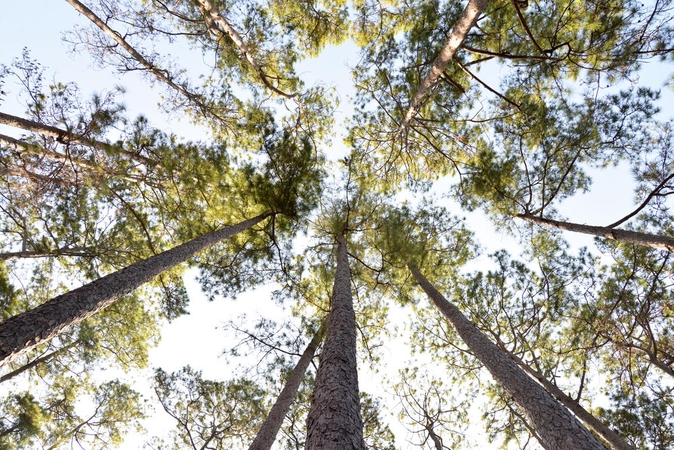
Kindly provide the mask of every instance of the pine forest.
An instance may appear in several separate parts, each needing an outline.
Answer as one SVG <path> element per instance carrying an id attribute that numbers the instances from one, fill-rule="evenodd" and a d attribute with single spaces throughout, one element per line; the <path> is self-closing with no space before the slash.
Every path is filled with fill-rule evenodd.
<path id="1" fill-rule="evenodd" d="M 674 449 L 674 197 L 674 32 L 674 0 L 126 0 L 27 0 L 0 4 L 0 449 L 296 450 L 535 449 Z"/>

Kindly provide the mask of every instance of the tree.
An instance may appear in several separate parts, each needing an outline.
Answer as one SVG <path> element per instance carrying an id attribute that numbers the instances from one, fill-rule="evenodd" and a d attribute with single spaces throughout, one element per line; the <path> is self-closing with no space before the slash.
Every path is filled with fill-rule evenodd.
<path id="1" fill-rule="evenodd" d="M 238 379 L 225 382 L 221 382 L 203 379 L 200 372 L 196 371 L 188 366 L 175 373 L 169 374 L 160 369 L 156 371 L 154 379 L 155 392 L 165 412 L 175 420 L 174 441 L 165 446 L 160 442 L 158 448 L 192 448 L 196 450 L 209 448 L 222 450 L 247 443 L 253 437 L 253 431 L 261 421 L 260 417 L 263 412 L 263 389 L 247 379 Z"/>
<path id="2" fill-rule="evenodd" d="M 293 336 L 312 336 L 329 314 L 326 344 L 316 374 L 309 363 L 287 414 L 279 444 L 285 448 L 394 448 L 393 437 L 381 413 L 392 406 L 359 391 L 358 379 L 387 378 L 387 354 L 379 346 L 408 340 L 411 349 L 443 375 L 417 376 L 413 366 L 394 381 L 406 412 L 401 419 L 421 444 L 436 448 L 474 445 L 459 435 L 474 417 L 472 404 L 482 400 L 487 440 L 525 448 L 535 439 L 548 448 L 602 448 L 573 414 L 618 448 L 672 447 L 671 252 L 619 242 L 596 241 L 599 251 L 571 251 L 560 235 L 515 219 L 563 222 L 562 202 L 591 188 L 594 174 L 616 164 L 634 171 L 638 207 L 603 231 L 621 230 L 658 236 L 671 236 L 671 126 L 658 115 L 659 94 L 646 86 L 645 63 L 672 61 L 672 0 L 601 0 L 586 2 L 551 0 L 544 2 L 320 0 L 156 0 L 94 1 L 66 0 L 61 6 L 91 22 L 66 35 L 72 50 L 86 49 L 103 70 L 143 74 L 166 90 L 160 109 L 202 125 L 199 142 L 188 142 L 141 117 L 127 120 L 117 87 L 82 101 L 74 83 L 43 83 L 41 66 L 27 56 L 0 70 L 0 99 L 10 103 L 0 117 L 0 318 L 0 337 L 25 339 L 26 349 L 0 347 L 12 360 L 4 377 L 0 446 L 65 446 L 93 423 L 77 407 L 116 396 L 125 401 L 102 407 L 110 425 L 89 428 L 96 438 L 83 446 L 106 446 L 119 441 L 124 424 L 143 414 L 121 382 L 99 398 L 89 373 L 110 365 L 127 371 L 144 367 L 162 322 L 186 313 L 189 297 L 181 281 L 188 258 L 208 299 L 221 301 L 266 283 L 277 283 L 274 297 L 284 324 L 298 327 Z M 256 341 L 268 355 L 254 365 L 228 366 L 229 376 L 207 381 L 197 369 L 156 373 L 157 398 L 178 425 L 173 434 L 148 444 L 164 448 L 248 446 L 298 356 L 304 365 L 315 348 L 295 339 L 279 336 L 264 322 L 236 336 L 234 350 Z M 356 108 L 347 125 L 347 155 L 329 156 L 338 92 L 308 79 L 301 63 L 350 38 L 361 50 L 353 70 Z M 99 309 L 146 279 L 136 278 L 134 268 L 145 267 L 230 225 L 251 217 L 260 223 L 205 248 L 199 246 L 152 272 L 158 276 L 126 298 Z M 45 320 L 55 322 L 52 341 L 32 341 L 38 331 L 8 329 L 51 308 Z M 510 249 L 482 256 L 480 244 L 489 225 L 502 236 L 519 238 Z M 480 223 L 472 233 L 456 214 L 485 210 L 493 223 Z M 77 303 L 80 294 L 92 302 L 73 318 L 60 317 L 64 298 Z M 111 280 L 122 290 L 96 298 L 86 293 Z M 13 82 L 19 82 L 24 112 L 13 112 Z M 201 57 L 204 64 L 183 64 L 183 46 Z M 342 169 L 342 178 L 327 185 L 324 179 Z M 420 282 L 435 301 L 419 296 Z M 563 441 L 561 429 L 580 434 Z M 482 378 L 490 369 L 496 382 Z M 424 197 L 431 190 L 443 198 Z"/>
<path id="3" fill-rule="evenodd" d="M 360 450 L 364 449 L 363 434 L 363 424 L 360 411 L 356 362 L 356 336 L 355 315 L 353 311 L 346 241 L 343 230 L 336 238 L 338 246 L 337 255 L 337 265 L 324 346 L 319 364 L 307 422 L 307 432 L 306 449 L 351 449 Z"/>
<path id="4" fill-rule="evenodd" d="M 421 287 L 452 324 L 456 331 L 476 355 L 485 365 L 496 380 L 514 399 L 534 426 L 544 446 L 549 449 L 588 448 L 604 449 L 605 447 L 567 410 L 546 391 L 532 379 L 480 332 L 475 327 L 456 307 L 448 302 L 423 275 L 415 266 L 411 265 L 410 270 Z"/>
<path id="5" fill-rule="evenodd" d="M 131 291 L 164 271 L 186 260 L 203 249 L 253 226 L 271 215 L 271 213 L 264 213 L 238 224 L 214 231 L 147 259 L 55 298 L 31 310 L 5 320 L 0 326 L 0 356 L 2 362 L 10 361 L 26 351 L 56 336 L 71 326 L 92 315 L 111 304 L 121 296 Z"/>
<path id="6" fill-rule="evenodd" d="M 324 330 L 322 327 L 312 339 L 309 343 L 289 376 L 282 390 L 264 422 L 250 446 L 248 450 L 266 450 L 270 449 L 274 442 L 277 434 L 287 413 L 297 393 L 297 391 L 307 369 L 312 360 L 317 349 L 320 344 L 323 337 Z"/>

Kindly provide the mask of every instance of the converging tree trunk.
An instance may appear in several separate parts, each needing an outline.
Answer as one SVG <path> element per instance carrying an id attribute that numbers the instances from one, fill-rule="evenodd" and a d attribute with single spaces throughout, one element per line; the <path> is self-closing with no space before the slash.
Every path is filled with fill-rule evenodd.
<path id="1" fill-rule="evenodd" d="M 553 398 L 541 385 L 536 382 L 468 320 L 458 308 L 445 299 L 414 265 L 410 265 L 409 269 L 419 284 L 436 306 L 445 316 L 462 339 L 475 355 L 485 366 L 500 386 L 504 388 L 533 424 L 542 446 L 549 450 L 606 450 L 601 442 L 591 433 L 564 407 Z"/>
<path id="2" fill-rule="evenodd" d="M 584 408 L 576 401 L 551 382 L 539 372 L 528 365 L 513 353 L 506 352 L 520 367 L 534 378 L 553 396 L 571 411 L 593 431 L 599 435 L 615 450 L 634 450 L 634 448 L 628 444 L 616 433 Z"/>
<path id="3" fill-rule="evenodd" d="M 306 371 L 313 358 L 318 347 L 323 337 L 323 328 L 322 326 L 307 346 L 285 384 L 275 403 L 250 446 L 248 450 L 269 450 L 273 444 L 284 419 L 290 408 Z"/>
<path id="4" fill-rule="evenodd" d="M 454 55 L 465 39 L 469 31 L 475 24 L 479 16 L 486 8 L 490 0 L 469 0 L 461 16 L 455 25 L 442 50 L 435 60 L 429 72 L 420 85 L 411 101 L 402 123 L 398 131 L 400 131 L 407 127 L 418 111 L 424 99 L 436 84 L 447 67 Z"/>
<path id="5" fill-rule="evenodd" d="M 338 236 L 337 264 L 326 337 L 317 372 L 315 384 L 307 420 L 307 433 L 305 449 L 310 450 L 364 450 L 363 425 L 360 410 L 356 356 L 356 324 L 352 298 L 350 273 L 345 236 Z"/>
<path id="6" fill-rule="evenodd" d="M 593 226 L 561 221 L 534 216 L 527 214 L 519 214 L 515 217 L 541 225 L 562 230 L 576 232 L 619 241 L 628 242 L 661 250 L 665 250 L 670 252 L 674 252 L 674 238 L 668 236 L 656 235 L 608 227 Z"/>
<path id="7" fill-rule="evenodd" d="M 103 151 L 109 151 L 115 147 L 111 144 L 95 140 L 55 127 L 12 115 L 0 112 L 0 124 L 2 124 L 47 136 L 54 137 L 58 142 L 66 144 L 70 142 L 94 148 Z M 116 149 L 121 153 L 130 158 L 144 164 L 154 164 L 156 162 L 142 156 L 120 149 Z M 2 136 L 0 142 L 6 145 L 11 145 L 16 148 L 24 145 L 19 141 L 10 137 Z M 63 159 L 66 155 L 60 155 L 55 152 L 48 152 L 45 156 L 57 159 Z M 92 165 L 87 162 L 86 165 Z"/>
<path id="8" fill-rule="evenodd" d="M 0 366 L 12 360 L 21 354 L 53 338 L 69 328 L 113 303 L 120 297 L 130 292 L 166 270 L 180 264 L 204 249 L 253 226 L 271 215 L 267 212 L 238 224 L 208 233 L 171 249 L 138 262 L 67 293 L 56 297 L 37 307 L 0 322 Z"/>
<path id="9" fill-rule="evenodd" d="M 196 0 L 196 1 L 209 23 L 209 28 L 216 28 L 222 34 L 226 34 L 232 41 L 243 55 L 246 60 L 258 75 L 265 86 L 273 92 L 285 98 L 290 99 L 297 97 L 296 93 L 290 94 L 283 92 L 271 83 L 268 76 L 253 56 L 241 37 L 225 18 L 213 5 L 209 0 Z M 219 28 L 215 27 L 214 24 L 218 24 Z"/>

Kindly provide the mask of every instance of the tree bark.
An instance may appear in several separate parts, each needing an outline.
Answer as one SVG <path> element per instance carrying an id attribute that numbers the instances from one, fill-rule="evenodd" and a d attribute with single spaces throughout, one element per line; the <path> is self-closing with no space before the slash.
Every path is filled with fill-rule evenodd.
<path id="1" fill-rule="evenodd" d="M 603 444 L 591 433 L 563 406 L 559 403 L 540 385 L 530 377 L 511 359 L 470 322 L 458 308 L 445 299 L 414 265 L 409 265 L 409 269 L 424 291 L 448 320 L 459 335 L 475 355 L 485 366 L 499 384 L 513 399 L 533 425 L 543 447 L 549 450 L 606 450 Z"/>
<path id="2" fill-rule="evenodd" d="M 327 333 L 318 369 L 307 422 L 306 450 L 365 450 L 363 438 L 363 425 L 360 410 L 356 356 L 356 327 L 351 290 L 350 274 L 345 236 L 338 236 L 337 264 L 330 311 L 328 318 Z"/>
<path id="3" fill-rule="evenodd" d="M 443 73 L 459 48 L 465 39 L 469 31 L 475 24 L 480 14 L 485 10 L 489 3 L 489 0 L 469 0 L 469 1 L 461 16 L 455 25 L 442 50 L 435 60 L 429 72 L 420 85 L 411 101 L 405 116 L 399 128 L 398 133 L 407 127 L 418 111 L 423 100 L 437 83 Z"/>
<path id="4" fill-rule="evenodd" d="M 71 142 L 77 144 L 83 145 L 103 151 L 108 151 L 115 148 L 112 144 L 88 138 L 59 128 L 0 112 L 0 123 L 13 127 L 37 133 L 46 136 L 54 137 L 58 142 L 65 143 Z M 116 149 L 131 159 L 146 165 L 152 165 L 156 162 L 144 157 L 121 149 Z M 21 146 L 20 141 L 7 137 L 3 137 L 2 141 L 13 146 Z M 46 156 L 60 155 L 53 151 L 52 154 Z"/>
<path id="5" fill-rule="evenodd" d="M 14 359 L 23 353 L 53 338 L 69 328 L 113 303 L 120 297 L 130 292 L 166 270 L 180 264 L 204 249 L 253 226 L 272 214 L 267 212 L 238 224 L 208 233 L 171 249 L 138 262 L 67 293 L 56 297 L 37 307 L 0 322 L 0 366 Z"/>
<path id="6" fill-rule="evenodd" d="M 515 217 L 541 225 L 562 230 L 576 232 L 619 241 L 628 242 L 661 250 L 665 250 L 670 252 L 674 252 L 674 238 L 667 236 L 657 235 L 614 228 L 586 225 L 543 218 L 526 214 L 519 214 Z"/>
<path id="7" fill-rule="evenodd" d="M 217 23 L 220 28 L 220 32 L 226 34 L 231 39 L 247 61 L 258 75 L 265 86 L 275 93 L 285 98 L 290 99 L 297 97 L 297 93 L 291 94 L 285 93 L 271 84 L 267 75 L 255 59 L 241 37 L 225 18 L 215 8 L 209 0 L 196 0 L 196 1 L 205 17 L 208 21 Z"/>
<path id="8" fill-rule="evenodd" d="M 593 415 L 582 407 L 579 403 L 566 394 L 558 387 L 552 383 L 539 372 L 532 368 L 514 354 L 506 352 L 523 370 L 527 372 L 541 384 L 548 392 L 565 406 L 589 427 L 593 431 L 602 437 L 613 449 L 620 450 L 634 450 L 634 448 L 625 442 L 621 437 Z"/>
<path id="9" fill-rule="evenodd" d="M 276 401 L 249 448 L 249 450 L 269 450 L 274 442 L 285 417 L 289 410 L 292 403 L 296 396 L 299 387 L 306 371 L 314 356 L 315 352 L 319 345 L 323 337 L 323 327 L 316 334 L 306 348 L 290 375 Z"/>
<path id="10" fill-rule="evenodd" d="M 73 347 L 78 343 L 76 341 L 70 343 L 67 345 L 51 352 L 43 356 L 39 357 L 20 367 L 0 377 L 0 383 L 7 381 L 36 366 L 40 364 L 48 361 L 60 354 L 63 353 Z"/>

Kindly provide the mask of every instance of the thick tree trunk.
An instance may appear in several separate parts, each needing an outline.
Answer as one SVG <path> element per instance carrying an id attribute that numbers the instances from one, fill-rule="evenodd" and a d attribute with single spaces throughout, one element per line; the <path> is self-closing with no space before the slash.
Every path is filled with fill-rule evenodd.
<path id="1" fill-rule="evenodd" d="M 265 213 L 235 225 L 211 232 L 159 254 L 138 262 L 67 293 L 54 298 L 35 308 L 0 322 L 0 366 L 12 360 L 21 354 L 51 339 L 67 329 L 108 306 L 122 296 L 130 292 L 166 270 L 180 264 L 204 249 L 253 226 L 272 214 Z"/>
<path id="2" fill-rule="evenodd" d="M 285 384 L 275 403 L 257 434 L 252 444 L 250 445 L 249 450 L 269 450 L 274 442 L 285 417 L 289 410 L 292 403 L 296 396 L 299 387 L 306 371 L 314 356 L 315 352 L 319 345 L 323 337 L 323 327 L 316 334 L 306 348 Z"/>
<path id="3" fill-rule="evenodd" d="M 444 298 L 416 267 L 410 265 L 410 271 L 432 301 L 445 316 L 462 339 L 475 355 L 485 366 L 499 384 L 513 399 L 534 426 L 543 447 L 549 450 L 606 450 L 601 442 L 591 433 L 563 406 L 554 399 L 542 386 L 537 383 L 469 321 L 456 307 Z"/>
<path id="4" fill-rule="evenodd" d="M 486 8 L 490 0 L 469 0 L 461 16 L 455 25 L 443 48 L 433 64 L 429 72 L 420 85 L 411 101 L 408 109 L 401 125 L 400 124 L 399 132 L 406 128 L 419 110 L 422 102 L 436 84 L 447 67 L 452 58 L 465 39 L 469 31 L 475 24 L 479 16 Z"/>
<path id="5" fill-rule="evenodd" d="M 307 419 L 307 433 L 305 449 L 310 450 L 364 450 L 363 425 L 360 410 L 356 356 L 356 326 L 351 291 L 350 274 L 345 237 L 340 235 L 338 242 L 337 264 L 330 311 L 328 318 L 327 333 L 317 372 L 310 408 Z"/>
<path id="6" fill-rule="evenodd" d="M 580 404 L 565 393 L 540 373 L 532 368 L 515 355 L 508 352 L 507 354 L 521 367 L 540 383 L 546 390 L 577 416 L 581 420 L 593 431 L 602 437 L 613 449 L 620 450 L 634 450 L 634 448 L 628 444 L 616 433 L 609 428 L 602 422 L 589 412 L 583 408 Z"/>
<path id="7" fill-rule="evenodd" d="M 674 238 L 668 236 L 656 235 L 614 228 L 586 225 L 543 218 L 526 214 L 519 214 L 515 217 L 531 222 L 549 227 L 596 236 L 619 241 L 634 243 L 639 245 L 651 247 L 660 250 L 665 250 L 670 252 L 674 252 Z"/>

